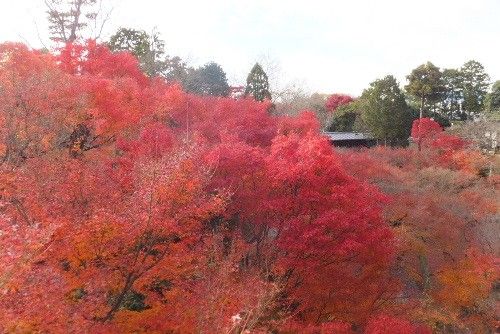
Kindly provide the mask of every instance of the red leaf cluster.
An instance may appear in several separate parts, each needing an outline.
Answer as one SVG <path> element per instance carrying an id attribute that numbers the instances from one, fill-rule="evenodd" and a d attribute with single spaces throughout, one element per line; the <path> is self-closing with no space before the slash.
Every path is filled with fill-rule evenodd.
<path id="1" fill-rule="evenodd" d="M 333 94 L 328 97 L 328 98 L 325 104 L 325 108 L 330 112 L 333 112 L 337 110 L 337 108 L 343 105 L 353 102 L 354 100 L 351 96 L 342 94 Z"/>
<path id="2" fill-rule="evenodd" d="M 293 118 L 268 115 L 268 104 L 246 99 L 203 97 L 187 94 L 181 88 L 158 79 L 150 80 L 141 73 L 136 60 L 128 53 L 112 53 L 105 47 L 89 41 L 86 45 L 68 45 L 57 55 L 40 53 L 18 44 L 0 45 L 0 319 L 0 332 L 179 333 L 316 333 L 387 332 L 384 322 L 402 333 L 423 333 L 416 324 L 434 325 L 459 318 L 462 307 L 485 309 L 477 321 L 461 320 L 460 325 L 483 329 L 490 319 L 484 303 L 496 273 L 491 262 L 479 267 L 478 259 L 489 259 L 479 232 L 492 226 L 487 223 L 496 209 L 489 199 L 496 193 L 479 192 L 481 183 L 470 173 L 477 167 L 459 154 L 465 150 L 458 139 L 435 137 L 425 156 L 410 150 L 375 149 L 367 152 L 337 153 L 320 133 L 317 119 L 307 112 Z M 427 138 L 438 130 L 430 123 L 424 127 Z M 465 293 L 461 281 L 477 294 Z M 459 293 L 455 298 L 446 293 L 448 288 Z M 446 259 L 450 256 L 457 260 L 450 266 Z M 425 308 L 432 304 L 439 312 Z"/>

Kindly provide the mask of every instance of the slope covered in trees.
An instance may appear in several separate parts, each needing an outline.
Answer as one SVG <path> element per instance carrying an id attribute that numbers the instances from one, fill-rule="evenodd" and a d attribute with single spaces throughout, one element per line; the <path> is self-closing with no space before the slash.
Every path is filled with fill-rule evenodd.
<path id="1" fill-rule="evenodd" d="M 86 44 L 69 44 L 57 54 L 42 53 L 20 44 L 0 45 L 0 331 L 8 333 L 280 333 L 428 333 L 448 330 L 486 332 L 494 329 L 492 287 L 499 274 L 494 264 L 497 227 L 495 220 L 498 179 L 477 176 L 489 162 L 478 153 L 467 150 L 465 141 L 436 132 L 427 133 L 420 150 L 406 149 L 337 153 L 319 131 L 319 123 L 310 111 L 295 117 L 272 117 L 268 112 L 270 101 L 192 95 L 161 78 L 150 78 L 142 73 L 138 61 L 130 53 L 109 51 L 105 46 L 90 42 Z"/>

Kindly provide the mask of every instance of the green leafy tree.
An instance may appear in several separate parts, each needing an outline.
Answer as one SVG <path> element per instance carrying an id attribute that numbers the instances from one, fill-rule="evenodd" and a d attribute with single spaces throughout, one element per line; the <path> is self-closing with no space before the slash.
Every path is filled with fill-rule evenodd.
<path id="1" fill-rule="evenodd" d="M 197 69 L 192 69 L 188 71 L 185 85 L 185 89 L 189 92 L 201 95 L 224 96 L 228 96 L 230 87 L 229 87 L 225 73 L 220 65 L 214 62 L 210 62 Z"/>
<path id="2" fill-rule="evenodd" d="M 167 57 L 164 61 L 165 65 L 165 69 L 163 75 L 163 77 L 169 81 L 174 81 L 180 83 L 184 88 L 186 85 L 189 72 L 193 70 L 193 68 L 189 66 L 178 56 L 174 56 L 172 57 Z"/>
<path id="3" fill-rule="evenodd" d="M 362 101 L 356 100 L 351 103 L 339 106 L 334 114 L 330 124 L 327 131 L 351 132 L 354 131 L 360 131 L 362 132 L 367 130 L 363 125 L 363 121 L 361 116 L 362 112 Z"/>
<path id="4" fill-rule="evenodd" d="M 487 111 L 500 113 L 500 79 L 493 84 L 491 91 L 487 96 L 486 103 L 487 107 Z"/>
<path id="5" fill-rule="evenodd" d="M 405 86 L 405 90 L 412 96 L 419 100 L 420 104 L 420 118 L 424 117 L 423 116 L 425 105 L 433 105 L 440 100 L 445 89 L 442 74 L 439 68 L 434 65 L 430 62 L 426 62 L 428 63 L 421 65 L 413 70 L 410 75 L 407 76 L 408 81 L 408 85 Z"/>
<path id="6" fill-rule="evenodd" d="M 437 122 L 441 127 L 446 128 L 450 127 L 451 123 L 450 119 L 446 115 L 441 112 L 439 112 L 431 110 L 424 110 L 423 117 L 426 118 L 430 118 Z M 418 106 L 415 106 L 415 104 L 409 103 L 408 106 L 409 106 L 412 119 L 413 120 L 419 119 L 419 114 L 420 114 Z"/>
<path id="7" fill-rule="evenodd" d="M 479 62 L 472 60 L 467 62 L 462 66 L 461 71 L 463 79 L 462 85 L 463 89 L 463 109 L 470 115 L 477 114 L 484 110 L 486 97 L 488 90 L 490 79 L 483 66 Z"/>
<path id="8" fill-rule="evenodd" d="M 146 58 L 151 50 L 150 37 L 145 31 L 128 28 L 121 28 L 113 35 L 112 35 L 108 43 L 108 47 L 113 51 L 125 51 L 129 52 L 133 54 L 140 60 Z"/>
<path id="9" fill-rule="evenodd" d="M 247 77 L 247 85 L 245 91 L 245 96 L 253 96 L 255 100 L 259 101 L 270 100 L 271 96 L 269 89 L 269 84 L 267 75 L 259 63 L 256 63 L 251 70 Z"/>
<path id="10" fill-rule="evenodd" d="M 360 98 L 362 109 L 362 119 L 368 130 L 377 138 L 391 144 L 400 144 L 406 141 L 409 136 L 413 117 L 407 104 L 403 93 L 402 93 L 396 80 L 393 76 L 389 75 L 382 79 L 377 80 L 371 83 L 369 88 L 365 90 Z"/>
<path id="11" fill-rule="evenodd" d="M 173 57 L 166 54 L 165 49 L 165 43 L 159 34 L 155 30 L 151 35 L 142 30 L 126 28 L 120 28 L 110 39 L 108 43 L 109 48 L 113 51 L 127 51 L 135 55 L 138 59 L 143 72 L 150 77 L 155 77 L 159 76 L 171 81 L 176 81 L 184 85 L 186 81 L 187 75 L 189 69 L 186 64 L 182 59 L 176 56 Z"/>
<path id="12" fill-rule="evenodd" d="M 448 119 L 463 119 L 463 113 L 461 109 L 461 105 L 463 98 L 463 76 L 460 70 L 454 69 L 444 69 L 442 77 L 443 77 L 444 91 L 442 95 L 442 98 L 440 111 L 443 115 L 442 116 L 446 115 Z"/>

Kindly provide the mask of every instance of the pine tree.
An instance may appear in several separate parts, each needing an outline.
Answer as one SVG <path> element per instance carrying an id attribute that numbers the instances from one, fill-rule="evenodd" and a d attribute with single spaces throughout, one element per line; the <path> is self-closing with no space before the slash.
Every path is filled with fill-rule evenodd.
<path id="1" fill-rule="evenodd" d="M 253 67 L 249 74 L 247 78 L 247 84 L 245 92 L 245 96 L 249 96 L 249 95 L 253 96 L 256 101 L 263 101 L 266 99 L 271 100 L 271 95 L 269 91 L 269 84 L 267 75 L 260 64 L 256 63 Z"/>

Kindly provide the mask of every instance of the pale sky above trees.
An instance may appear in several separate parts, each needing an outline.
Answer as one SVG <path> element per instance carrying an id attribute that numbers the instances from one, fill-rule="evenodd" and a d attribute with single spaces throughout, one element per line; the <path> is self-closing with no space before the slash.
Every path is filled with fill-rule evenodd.
<path id="1" fill-rule="evenodd" d="M 500 80 L 500 25 L 498 19 L 500 12 L 500 0 L 426 0 L 414 1 L 388 0 L 360 0 L 338 1 L 317 0 L 301 1 L 296 0 L 280 1 L 259 0 L 247 1 L 221 0 L 204 1 L 198 0 L 167 1 L 151 0 L 106 0 L 114 9 L 102 37 L 106 38 L 121 26 L 151 31 L 155 27 L 165 40 L 168 54 L 181 56 L 194 66 L 213 61 L 223 65 L 231 84 L 243 84 L 253 64 L 264 57 L 280 64 L 281 74 L 287 81 L 300 80 L 309 90 L 327 93 L 336 92 L 357 95 L 375 79 L 392 73 L 403 85 L 407 74 L 414 68 L 428 60 L 441 67 L 456 68 L 472 58 L 482 63 L 493 80 Z M 49 46 L 44 0 L 2 0 L 0 14 L 0 41 L 22 41 L 33 47 Z"/>

